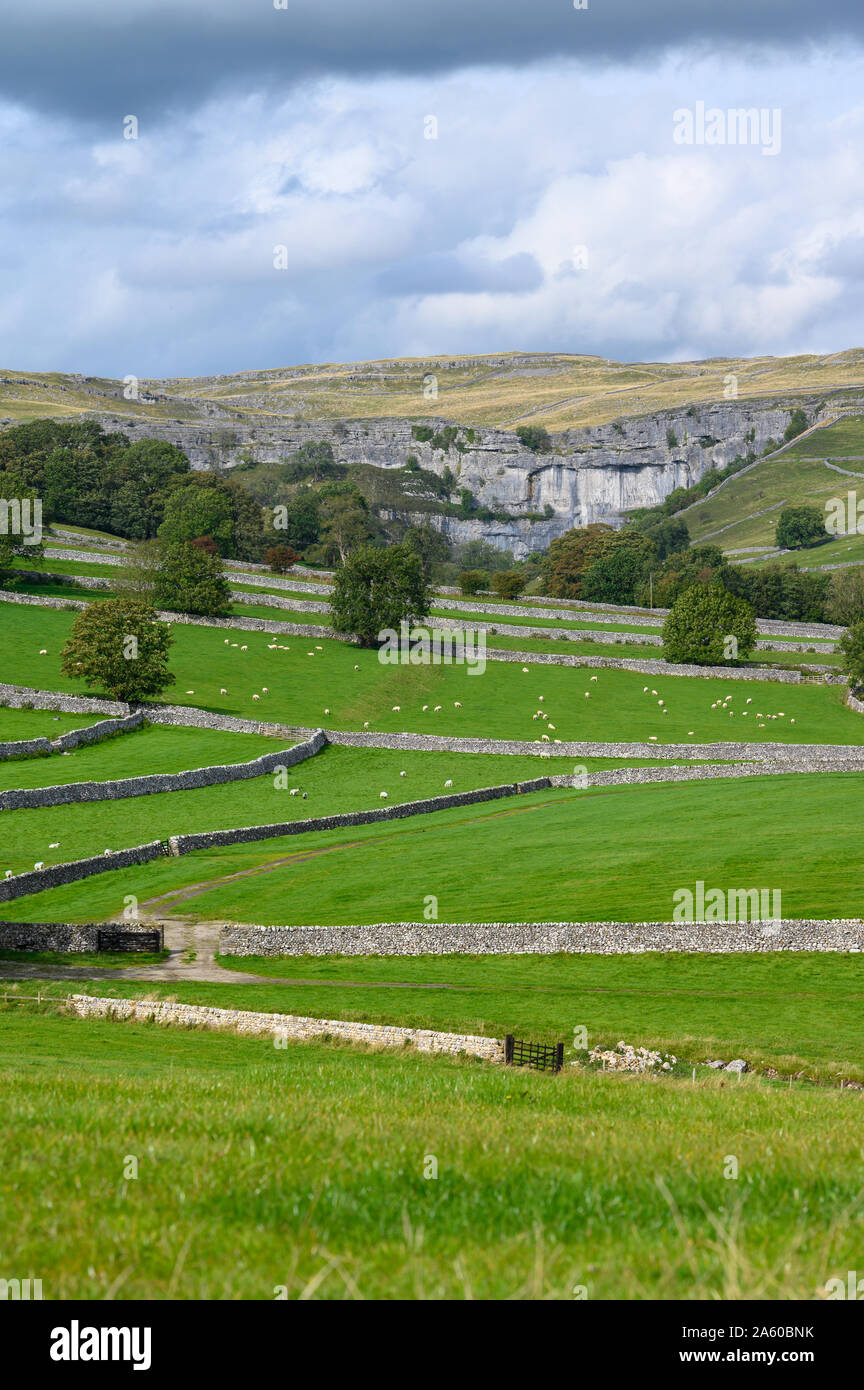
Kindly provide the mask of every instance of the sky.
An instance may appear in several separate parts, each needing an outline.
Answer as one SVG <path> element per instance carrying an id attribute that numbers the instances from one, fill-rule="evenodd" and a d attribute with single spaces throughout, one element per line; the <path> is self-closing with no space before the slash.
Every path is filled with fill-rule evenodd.
<path id="1" fill-rule="evenodd" d="M 576 0 L 193 0 L 74 0 L 0 0 L 0 369 L 147 377 L 202 375 L 304 363 L 521 350 L 589 353 L 628 361 L 833 351 L 864 345 L 864 7 L 859 0 Z"/>

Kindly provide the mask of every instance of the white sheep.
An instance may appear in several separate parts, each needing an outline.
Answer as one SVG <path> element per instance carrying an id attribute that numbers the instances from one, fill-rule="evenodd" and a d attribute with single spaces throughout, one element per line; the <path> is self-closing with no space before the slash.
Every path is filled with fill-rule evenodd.
<path id="1" fill-rule="evenodd" d="M 363 726 L 366 730 L 367 729 L 371 726 L 369 721 L 365 721 Z"/>
<path id="2" fill-rule="evenodd" d="M 360 669 L 359 665 L 355 664 L 354 666 L 354 670 L 356 671 Z"/>
<path id="3" fill-rule="evenodd" d="M 225 688 L 220 688 L 220 694 L 223 695 L 227 695 L 227 689 Z"/>
<path id="4" fill-rule="evenodd" d="M 292 796 L 296 796 L 299 792 L 300 788 L 292 788 L 294 789 L 290 789 L 290 795 Z"/>
<path id="5" fill-rule="evenodd" d="M 230 645 L 230 639 L 224 639 L 224 644 L 226 645 Z"/>
<path id="6" fill-rule="evenodd" d="M 547 727 L 550 731 L 554 731 L 556 726 L 551 723 L 547 723 Z"/>
<path id="7" fill-rule="evenodd" d="M 34 870 L 40 870 L 44 868 L 44 861 L 36 861 L 34 864 Z"/>
<path id="8" fill-rule="evenodd" d="M 538 697 L 541 702 L 543 701 L 545 697 L 542 695 L 541 695 Z"/>
<path id="9" fill-rule="evenodd" d="M 429 708 L 428 703 L 427 705 L 423 705 L 422 708 L 423 712 L 427 712 Z"/>
<path id="10" fill-rule="evenodd" d="M 240 647 L 240 651 L 244 651 L 248 650 L 248 646 L 245 644 Z"/>
<path id="11" fill-rule="evenodd" d="M 401 710 L 401 706 L 397 705 L 396 705 L 392 707 L 394 713 L 395 712 L 400 712 Z"/>
<path id="12" fill-rule="evenodd" d="M 530 668 L 522 666 L 524 667 L 522 669 L 523 673 L 528 673 Z"/>
<path id="13" fill-rule="evenodd" d="M 258 701 L 260 700 L 260 696 L 256 693 L 252 695 L 253 702 L 254 701 Z"/>
<path id="14" fill-rule="evenodd" d="M 453 784 L 452 779 L 447 779 L 444 784 L 445 788 L 453 787 L 452 786 Z"/>
<path id="15" fill-rule="evenodd" d="M 590 681 L 596 682 L 599 678 L 595 675 L 594 675 L 590 677 Z"/>
<path id="16" fill-rule="evenodd" d="M 55 849 L 60 847 L 60 842 L 53 842 L 49 844 L 49 848 Z"/>
<path id="17" fill-rule="evenodd" d="M 438 712 L 442 709 L 442 705 L 436 705 L 434 708 L 434 712 Z"/>
<path id="18" fill-rule="evenodd" d="M 6 870 L 5 873 L 5 878 L 10 879 L 13 875 L 13 874 L 11 870 Z"/>
<path id="19" fill-rule="evenodd" d="M 550 741 L 549 735 L 545 734 L 544 733 L 541 737 L 541 741 Z"/>
<path id="20" fill-rule="evenodd" d="M 380 799 L 387 799 L 388 795 L 389 794 L 385 791 L 381 791 L 379 794 Z"/>
<path id="21" fill-rule="evenodd" d="M 269 688 L 265 687 L 262 687 L 262 693 L 269 694 Z"/>
<path id="22" fill-rule="evenodd" d="M 399 775 L 404 778 L 407 775 L 405 770 L 401 770 Z"/>
<path id="23" fill-rule="evenodd" d="M 462 703 L 458 701 L 454 701 L 454 707 L 456 708 L 460 708 L 462 707 Z"/>
<path id="24" fill-rule="evenodd" d="M 111 849 L 107 848 L 103 851 L 104 856 L 112 856 L 113 852 Z"/>
<path id="25" fill-rule="evenodd" d="M 47 649 L 40 649 L 40 653 L 38 654 L 47 654 Z"/>
<path id="26" fill-rule="evenodd" d="M 330 710 L 329 708 L 325 708 L 324 711 L 325 715 L 329 715 L 331 711 Z"/>
<path id="27" fill-rule="evenodd" d="M 193 689 L 190 689 L 186 691 L 187 695 L 192 695 L 195 693 Z"/>

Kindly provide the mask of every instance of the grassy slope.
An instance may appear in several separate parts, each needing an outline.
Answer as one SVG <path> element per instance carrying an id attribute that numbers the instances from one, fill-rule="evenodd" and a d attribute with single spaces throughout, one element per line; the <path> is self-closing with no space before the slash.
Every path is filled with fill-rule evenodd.
<path id="1" fill-rule="evenodd" d="M 593 1298 L 812 1298 L 838 1270 L 853 1269 L 862 1234 L 858 1186 L 860 1096 L 849 1092 L 787 1091 L 755 1080 L 643 1081 L 576 1073 L 557 1078 L 412 1055 L 363 1054 L 318 1043 L 277 1050 L 258 1040 L 25 1015 L 0 1015 L 5 1188 L 28 1197 L 6 1213 L 4 1243 L 19 1267 L 46 1271 L 46 1298 L 272 1298 L 280 1285 L 294 1298 L 572 1298 L 578 1284 Z M 726 1181 L 723 1165 L 731 1152 L 740 1160 L 739 1182 Z M 123 1180 L 128 1155 L 138 1158 L 138 1180 Z M 424 1180 L 430 1154 L 437 1160 L 437 1179 Z"/>
<path id="2" fill-rule="evenodd" d="M 861 491 L 864 480 L 864 418 L 855 418 L 841 421 L 811 435 L 776 458 L 765 460 L 739 477 L 731 478 L 715 496 L 699 502 L 683 514 L 693 542 L 710 539 L 728 549 L 756 546 L 773 546 L 777 520 L 783 505 L 811 504 L 823 511 L 827 498 L 844 497 L 849 489 Z M 846 558 L 845 554 L 835 554 L 836 544 L 801 554 L 816 563 L 829 563 Z M 826 466 L 825 459 L 835 461 L 861 476 L 849 477 Z M 861 456 L 862 461 L 855 463 L 853 455 Z M 730 527 L 715 536 L 721 527 Z"/>
<path id="3" fill-rule="evenodd" d="M 814 686 L 795 687 L 686 677 L 646 677 L 622 670 L 603 670 L 594 683 L 587 672 L 565 668 L 535 667 L 525 674 L 519 665 L 489 662 L 484 673 L 471 676 L 464 666 L 382 667 L 376 654 L 326 639 L 290 638 L 283 643 L 290 651 L 269 650 L 272 638 L 265 634 L 232 634 L 245 640 L 248 652 L 228 645 L 218 629 L 177 625 L 171 663 L 179 679 L 164 698 L 228 713 L 306 726 L 360 729 L 368 721 L 372 729 L 386 731 L 415 730 L 469 736 L 530 739 L 539 737 L 539 722 L 532 719 L 542 693 L 557 739 L 575 740 L 657 739 L 661 742 L 701 740 L 736 739 L 864 743 L 864 721 L 844 706 L 842 689 Z M 73 618 L 68 612 L 7 604 L 0 606 L 0 633 L 15 652 L 15 679 L 20 684 L 83 693 L 80 684 L 60 674 L 60 652 Z M 749 695 L 753 712 L 784 712 L 785 718 L 766 722 L 761 731 L 755 718 L 710 707 L 730 692 L 733 707 L 742 710 Z M 656 698 L 642 692 L 645 684 L 659 692 Z M 669 713 L 663 716 L 656 700 L 663 698 Z"/>
<path id="4" fill-rule="evenodd" d="M 98 714 L 82 714 L 58 712 L 47 710 L 17 709 L 0 705 L 0 742 L 25 740 L 43 737 L 53 740 L 72 729 L 88 727 L 106 717 Z"/>
<path id="5" fill-rule="evenodd" d="M 427 895 L 437 896 L 440 921 L 669 920 L 676 890 L 703 880 L 710 886 L 781 889 L 785 917 L 863 916 L 860 774 L 760 777 L 743 783 L 713 782 L 538 792 L 496 805 L 457 808 L 396 823 L 314 833 L 206 851 L 107 874 L 6 904 L 0 911 L 3 920 L 97 920 L 117 913 L 130 893 L 158 914 L 174 910 L 216 920 L 296 924 L 422 920 Z M 189 885 L 213 885 L 187 899 L 164 898 Z"/>
<path id="6" fill-rule="evenodd" d="M 445 794 L 445 781 L 452 780 L 454 792 L 548 775 L 549 771 L 572 771 L 572 762 L 553 764 L 536 756 L 462 755 L 332 747 L 297 768 L 288 768 L 287 788 L 272 775 L 186 791 L 165 792 L 115 801 L 4 811 L 0 868 L 18 872 L 31 868 L 35 857 L 49 864 L 101 852 L 106 846 L 117 849 L 183 833 L 271 823 L 380 807 L 380 790 L 387 790 L 389 803 Z M 84 777 L 70 777 L 64 765 L 74 762 L 70 756 L 52 776 L 41 759 L 29 780 L 20 774 L 33 767 L 32 763 L 1 766 L 6 786 L 45 785 Z M 219 760 L 245 761 L 280 744 L 246 736 L 223 735 L 223 739 L 239 738 L 235 756 L 230 743 L 219 750 Z M 186 753 L 172 755 L 175 767 L 200 766 L 193 739 L 186 739 Z M 584 760 L 589 768 L 629 765 L 628 760 Z M 158 760 L 153 750 L 154 770 L 165 770 L 166 754 Z M 116 773 L 106 761 L 101 776 L 123 775 L 118 768 Z M 290 787 L 299 787 L 308 798 L 290 796 Z M 136 775 L 134 756 L 127 754 L 132 770 L 127 775 Z M 47 849 L 51 841 L 60 841 L 59 850 Z"/>
<path id="7" fill-rule="evenodd" d="M 290 744 L 288 740 L 249 734 L 229 733 L 205 729 L 150 725 L 91 746 L 84 746 L 62 755 L 0 761 L 0 789 L 38 787 L 88 780 L 100 781 L 159 772 L 173 772 L 221 763 L 245 762 Z"/>

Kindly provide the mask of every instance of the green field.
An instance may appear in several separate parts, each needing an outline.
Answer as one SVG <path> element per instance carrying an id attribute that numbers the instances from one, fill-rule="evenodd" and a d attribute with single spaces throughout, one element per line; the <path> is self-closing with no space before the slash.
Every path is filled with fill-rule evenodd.
<path id="1" fill-rule="evenodd" d="M 784 917 L 839 917 L 864 915 L 860 773 L 762 776 L 744 781 L 546 790 L 498 803 L 461 807 L 400 821 L 297 835 L 209 850 L 107 873 L 2 905 L 0 920 L 94 921 L 120 913 L 127 895 L 135 896 L 147 912 L 193 914 L 205 919 L 269 924 L 324 924 L 422 921 L 427 895 L 437 897 L 439 921 L 494 922 L 593 920 L 650 921 L 672 918 L 675 891 L 701 880 L 712 886 L 780 889 Z M 71 808 L 2 813 L 9 819 L 27 817 L 30 833 L 56 839 L 46 829 Z M 112 805 L 112 830 L 116 845 L 137 842 L 116 830 L 125 805 L 131 818 L 159 798 Z M 76 820 L 66 834 L 83 837 L 77 823 L 91 813 L 99 835 L 99 806 L 71 807 Z M 202 793 L 173 793 L 173 798 L 194 798 Z M 158 838 L 177 827 L 161 824 Z"/>
<path id="2" fill-rule="evenodd" d="M 102 742 L 71 750 L 66 754 L 0 761 L 0 789 L 40 787 L 82 781 L 99 781 L 164 772 L 173 772 L 218 764 L 250 761 L 281 746 L 290 746 L 290 740 L 276 740 L 272 737 L 175 726 L 145 725 L 130 732 L 118 734 Z"/>
<path id="3" fill-rule="evenodd" d="M 843 687 L 734 682 L 724 678 L 652 677 L 613 668 L 595 673 L 559 667 L 532 667 L 526 674 L 518 664 L 489 662 L 484 673 L 471 675 L 465 666 L 381 667 L 376 653 L 331 640 L 290 637 L 284 642 L 265 634 L 235 632 L 224 638 L 220 629 L 176 624 L 170 662 L 178 680 L 164 695 L 166 702 L 193 705 L 230 714 L 311 727 L 370 729 L 527 740 L 539 739 L 542 729 L 533 714 L 544 707 L 554 728 L 549 737 L 576 741 L 656 738 L 659 743 L 731 740 L 864 744 L 864 720 L 845 706 Z M 60 673 L 60 653 L 73 619 L 68 612 L 0 603 L 0 616 L 7 642 L 15 649 L 15 681 L 23 685 L 93 694 Z M 711 706 L 729 693 L 733 702 L 725 711 Z M 780 713 L 784 718 L 759 720 L 754 716 Z"/>
<path id="4" fill-rule="evenodd" d="M 0 1084 L 6 1202 L 2 1243 L 20 1268 L 44 1271 L 45 1298 L 272 1299 L 283 1288 L 290 1298 L 499 1298 L 572 1300 L 580 1287 L 591 1298 L 816 1298 L 837 1270 L 854 1268 L 860 1244 L 860 1095 L 850 1091 L 789 1090 L 753 1079 L 637 1080 L 577 1072 L 555 1077 L 411 1055 L 355 1052 L 323 1043 L 277 1049 L 263 1041 L 59 1017 L 10 1006 L 0 1014 Z M 723 1177 L 730 1153 L 740 1161 L 738 1181 Z M 127 1179 L 130 1157 L 137 1160 L 137 1179 Z"/>

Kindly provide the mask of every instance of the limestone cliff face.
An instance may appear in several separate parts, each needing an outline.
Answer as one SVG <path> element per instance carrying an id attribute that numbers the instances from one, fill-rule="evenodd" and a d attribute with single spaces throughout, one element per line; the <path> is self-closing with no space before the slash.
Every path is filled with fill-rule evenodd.
<path id="1" fill-rule="evenodd" d="M 461 429 L 458 447 L 444 450 L 414 439 L 411 422 L 395 419 L 348 421 L 304 421 L 263 419 L 247 425 L 216 418 L 195 422 L 101 416 L 105 428 L 125 431 L 132 439 L 149 436 L 169 439 L 185 451 L 195 468 L 231 467 L 249 458 L 259 462 L 282 462 L 306 440 L 329 439 L 338 462 L 371 464 L 386 469 L 402 468 L 408 455 L 414 453 L 422 467 L 441 475 L 448 466 L 456 478 L 456 488 L 469 488 L 480 505 L 511 514 L 511 522 L 464 520 L 444 515 L 427 517 L 455 542 L 482 537 L 501 549 L 512 549 L 517 558 L 544 547 L 570 527 L 598 521 L 621 526 L 629 509 L 659 504 L 676 487 L 698 482 L 713 465 L 722 467 L 738 455 L 763 453 L 769 440 L 781 440 L 794 408 L 804 408 L 810 425 L 832 414 L 819 399 L 787 399 L 780 402 L 729 401 L 678 409 L 554 435 L 552 452 L 539 455 L 524 448 L 513 431 L 477 426 L 470 443 Z M 438 431 L 449 422 L 430 418 L 427 423 Z M 551 517 L 533 521 L 530 514 L 544 513 L 551 507 Z"/>

